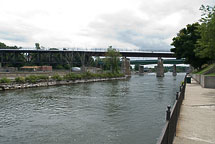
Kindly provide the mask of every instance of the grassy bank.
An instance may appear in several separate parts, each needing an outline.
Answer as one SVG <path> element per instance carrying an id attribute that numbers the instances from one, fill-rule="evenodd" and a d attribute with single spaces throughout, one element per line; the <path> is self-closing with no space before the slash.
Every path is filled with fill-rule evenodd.
<path id="1" fill-rule="evenodd" d="M 202 75 L 203 74 L 210 75 L 210 71 L 212 71 L 211 75 L 212 73 L 212 76 L 215 71 L 215 64 L 212 64 L 198 71 L 192 73 L 194 74 L 198 74 Z M 214 72 L 213 73 L 213 71 L 214 71 Z"/>

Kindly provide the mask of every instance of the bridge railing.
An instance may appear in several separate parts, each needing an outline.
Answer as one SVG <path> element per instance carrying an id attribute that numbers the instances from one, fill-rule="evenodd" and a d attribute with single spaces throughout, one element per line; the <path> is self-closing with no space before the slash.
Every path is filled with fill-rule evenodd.
<path id="1" fill-rule="evenodd" d="M 180 92 L 177 92 L 176 96 L 176 100 L 173 106 L 172 111 L 170 106 L 167 106 L 166 117 L 166 122 L 161 134 L 157 142 L 157 144 L 172 144 L 175 136 L 176 134 L 176 128 L 178 120 L 178 119 L 180 112 L 181 106 L 184 98 L 186 85 L 186 79 L 187 75 L 186 75 L 182 84 L 180 87 Z"/>
<path id="2" fill-rule="evenodd" d="M 93 52 L 106 52 L 107 50 L 107 48 L 80 48 L 75 47 L 71 48 L 42 48 L 38 50 L 42 50 L 47 51 L 51 49 L 54 50 L 54 49 L 57 50 L 74 51 L 84 51 L 88 52 L 86 51 Z M 165 51 L 149 50 L 134 49 L 126 48 L 113 48 L 120 52 L 134 52 L 151 53 L 155 52 L 158 53 L 170 53 L 172 52 Z M 23 47 L 21 48 L 17 49 L 19 50 L 36 50 L 35 48 L 31 47 Z M 10 49 L 13 50 L 15 49 Z M 0 50 L 1 52 L 1 48 Z"/>

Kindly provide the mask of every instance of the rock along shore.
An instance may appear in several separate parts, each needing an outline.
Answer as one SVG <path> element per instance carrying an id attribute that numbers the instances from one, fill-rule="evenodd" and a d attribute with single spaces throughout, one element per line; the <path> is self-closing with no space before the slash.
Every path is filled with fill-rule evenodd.
<path id="1" fill-rule="evenodd" d="M 101 78 L 89 79 L 73 80 L 65 81 L 67 80 L 59 81 L 51 80 L 43 81 L 35 83 L 22 83 L 24 84 L 18 83 L 2 84 L 0 84 L 0 91 L 10 90 L 21 89 L 29 88 L 40 87 L 55 86 L 60 85 L 64 85 L 80 83 L 97 82 L 101 81 L 118 80 L 122 80 L 128 78 L 126 77 L 119 77 L 115 78 Z"/>

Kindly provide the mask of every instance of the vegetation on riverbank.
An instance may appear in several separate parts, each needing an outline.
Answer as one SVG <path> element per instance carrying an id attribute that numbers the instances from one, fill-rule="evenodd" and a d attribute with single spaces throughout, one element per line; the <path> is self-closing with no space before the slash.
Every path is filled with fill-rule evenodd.
<path id="1" fill-rule="evenodd" d="M 171 45 L 175 47 L 170 50 L 174 52 L 176 57 L 179 58 L 186 58 L 185 63 L 189 64 L 195 68 L 196 69 L 200 70 L 206 64 L 210 64 L 215 63 L 215 6 L 204 6 L 202 5 L 200 9 L 202 12 L 202 16 L 198 23 L 189 24 L 184 28 L 180 30 L 176 37 L 173 38 L 173 41 Z"/>
<path id="2" fill-rule="evenodd" d="M 90 79 L 107 78 L 111 78 L 124 77 L 125 75 L 121 73 L 106 73 L 96 74 L 88 72 L 84 72 L 86 73 L 69 73 L 64 76 L 59 76 L 61 75 L 57 74 L 51 77 L 46 76 L 42 75 L 30 75 L 26 77 L 17 77 L 16 76 L 15 81 L 11 81 L 11 80 L 5 77 L 5 78 L 0 79 L 0 83 L 5 83 L 7 84 L 15 82 L 16 83 L 35 83 L 43 81 L 53 80 L 57 81 L 61 81 L 63 80 L 68 81 L 72 80 L 72 81 L 76 80 L 80 80 L 85 79 L 83 80 Z"/>
<path id="3" fill-rule="evenodd" d="M 210 64 L 212 65 L 209 65 L 198 71 L 192 72 L 195 74 L 205 74 L 210 75 L 210 73 L 211 73 L 215 72 L 215 64 Z M 207 74 L 207 73 L 208 73 L 209 74 Z"/>

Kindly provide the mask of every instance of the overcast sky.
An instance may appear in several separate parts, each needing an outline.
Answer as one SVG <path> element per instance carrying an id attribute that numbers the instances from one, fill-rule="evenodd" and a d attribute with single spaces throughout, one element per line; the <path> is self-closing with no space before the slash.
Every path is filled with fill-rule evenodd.
<path id="1" fill-rule="evenodd" d="M 152 50 L 160 50 L 167 51 L 171 48 L 170 44 L 174 36 L 176 36 L 177 32 L 188 24 L 196 22 L 200 19 L 201 15 L 199 9 L 202 4 L 207 5 L 215 5 L 215 0 L 1 0 L 0 17 L 0 41 L 12 46 L 15 45 L 25 47 L 34 47 L 36 42 L 45 47 L 54 47 L 61 48 L 65 47 L 94 48 L 105 48 L 111 45 L 118 48 Z"/>

